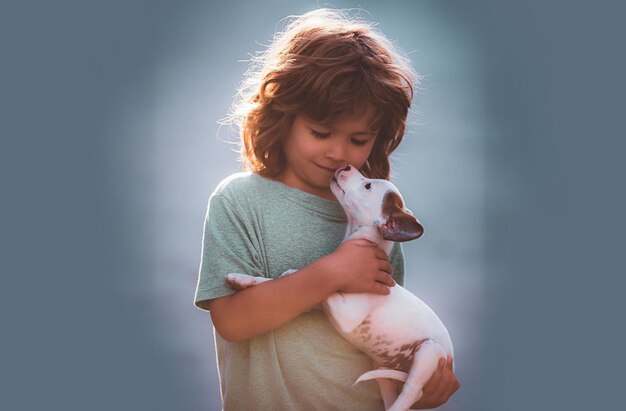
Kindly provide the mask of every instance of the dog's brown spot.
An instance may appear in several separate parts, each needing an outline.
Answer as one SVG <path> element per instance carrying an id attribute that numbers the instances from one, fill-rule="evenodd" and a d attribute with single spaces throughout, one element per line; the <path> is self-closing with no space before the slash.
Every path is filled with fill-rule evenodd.
<path id="1" fill-rule="evenodd" d="M 403 210 L 404 206 L 403 202 L 400 196 L 396 192 L 392 191 L 388 191 L 385 195 L 383 201 L 382 213 L 385 215 L 391 215 L 396 212 Z"/>
<path id="2" fill-rule="evenodd" d="M 371 321 L 367 318 L 353 331 L 354 334 L 359 337 L 362 342 L 368 342 L 372 337 L 371 333 L 370 332 L 370 327 Z"/>
<path id="3" fill-rule="evenodd" d="M 399 242 L 407 241 L 418 238 L 423 234 L 423 228 L 416 218 L 409 213 L 404 209 L 404 205 L 400 195 L 392 190 L 390 190 L 384 195 L 382 206 L 382 215 L 387 218 L 386 223 L 380 226 L 381 233 L 384 239 Z"/>
<path id="4" fill-rule="evenodd" d="M 385 367 L 409 373 L 415 354 L 419 349 L 419 347 L 427 340 L 419 340 L 412 343 L 400 346 L 398 352 L 393 354 L 388 351 L 383 352 L 379 354 L 382 361 L 381 365 Z"/>
<path id="5" fill-rule="evenodd" d="M 412 364 L 415 352 L 419 349 L 420 345 L 426 340 L 419 340 L 412 343 L 398 345 L 390 340 L 387 333 L 372 335 L 370 323 L 372 322 L 369 316 L 354 330 L 353 335 L 359 339 L 361 343 L 366 344 L 373 339 L 374 341 L 369 344 L 372 353 L 379 357 L 380 362 L 382 366 L 389 368 L 408 372 Z"/>
<path id="6" fill-rule="evenodd" d="M 415 348 L 414 344 L 404 344 L 406 345 L 402 345 L 398 350 L 400 351 L 404 351 Z"/>

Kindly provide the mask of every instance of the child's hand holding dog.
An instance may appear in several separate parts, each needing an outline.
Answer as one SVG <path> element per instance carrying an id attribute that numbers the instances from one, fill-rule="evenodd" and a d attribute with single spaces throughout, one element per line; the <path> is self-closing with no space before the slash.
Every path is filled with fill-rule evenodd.
<path id="1" fill-rule="evenodd" d="M 394 286 L 395 282 L 391 276 L 393 268 L 389 262 L 387 254 L 374 243 L 363 239 L 344 241 L 334 252 L 322 258 L 319 262 L 323 264 L 325 272 L 329 275 L 329 279 L 334 282 L 337 291 L 352 293 L 366 293 L 389 294 L 389 288 Z"/>

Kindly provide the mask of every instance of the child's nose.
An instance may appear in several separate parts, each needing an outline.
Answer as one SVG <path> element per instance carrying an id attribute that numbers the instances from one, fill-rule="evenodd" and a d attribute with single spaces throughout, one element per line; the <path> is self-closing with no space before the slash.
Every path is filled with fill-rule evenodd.
<path id="1" fill-rule="evenodd" d="M 335 142 L 330 145 L 327 151 L 327 157 L 338 163 L 341 162 L 347 162 L 347 148 L 345 144 Z"/>

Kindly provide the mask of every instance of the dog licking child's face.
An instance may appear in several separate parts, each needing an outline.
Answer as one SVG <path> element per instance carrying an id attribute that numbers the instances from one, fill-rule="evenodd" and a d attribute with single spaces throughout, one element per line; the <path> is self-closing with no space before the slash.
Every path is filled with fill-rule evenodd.
<path id="1" fill-rule="evenodd" d="M 423 234 L 423 228 L 410 211 L 404 208 L 404 202 L 396 187 L 391 182 L 381 179 L 367 179 L 355 167 L 346 164 L 341 166 L 336 172 L 331 182 L 331 190 L 345 210 L 350 226 L 354 227 L 376 225 L 386 240 L 399 241 L 406 241 L 417 238 Z"/>

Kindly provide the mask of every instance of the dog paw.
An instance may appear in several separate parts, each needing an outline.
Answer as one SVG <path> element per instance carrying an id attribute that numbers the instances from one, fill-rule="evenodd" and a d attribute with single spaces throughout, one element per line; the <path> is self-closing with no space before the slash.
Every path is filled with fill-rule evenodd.
<path id="1" fill-rule="evenodd" d="M 241 290 L 256 285 L 256 281 L 255 281 L 254 277 L 248 275 L 235 273 L 230 273 L 225 276 L 225 281 L 228 286 L 236 290 Z"/>
<path id="2" fill-rule="evenodd" d="M 287 276 L 292 274 L 298 271 L 299 270 L 294 269 L 291 269 L 287 270 L 280 275 L 281 277 L 283 276 Z"/>

